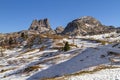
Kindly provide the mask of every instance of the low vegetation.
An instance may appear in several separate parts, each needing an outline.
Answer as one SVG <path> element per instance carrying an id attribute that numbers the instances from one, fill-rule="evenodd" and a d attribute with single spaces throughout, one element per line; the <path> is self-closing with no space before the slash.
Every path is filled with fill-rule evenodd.
<path id="1" fill-rule="evenodd" d="M 27 73 L 40 69 L 42 67 L 35 65 L 37 66 L 30 66 L 24 69 L 23 72 L 23 73 Z"/>
<path id="2" fill-rule="evenodd" d="M 82 39 L 85 40 L 93 42 L 100 43 L 102 44 L 100 45 L 112 44 L 114 42 L 108 42 L 110 41 L 96 39 L 92 38 L 87 38 L 89 39 Z"/>
<path id="3" fill-rule="evenodd" d="M 2 73 L 12 70 L 17 69 L 15 68 L 10 68 L 6 69 L 2 69 L 0 72 L 1 73 Z"/>
<path id="4" fill-rule="evenodd" d="M 66 42 L 63 48 L 63 51 L 67 51 L 70 50 L 70 46 L 68 42 Z"/>

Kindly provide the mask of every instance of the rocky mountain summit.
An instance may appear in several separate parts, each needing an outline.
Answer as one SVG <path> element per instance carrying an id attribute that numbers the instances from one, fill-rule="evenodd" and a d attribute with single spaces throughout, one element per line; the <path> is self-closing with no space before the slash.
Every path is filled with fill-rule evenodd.
<path id="1" fill-rule="evenodd" d="M 48 19 L 47 18 L 45 19 L 37 20 L 33 20 L 33 21 L 29 29 L 29 30 L 34 31 L 38 31 L 40 33 L 50 32 L 54 33 L 54 30 L 53 32 L 50 26 Z"/>
<path id="2" fill-rule="evenodd" d="M 101 24 L 101 22 L 90 16 L 84 16 L 84 17 L 76 19 L 69 23 L 68 24 L 65 29 L 64 28 L 63 34 L 72 35 L 91 35 L 104 33 L 108 33 L 115 30 L 113 29 L 115 28 L 110 29 L 112 28 L 105 26 Z"/>
<path id="3" fill-rule="evenodd" d="M 62 26 L 58 26 L 55 30 L 55 31 L 57 34 L 61 34 L 64 30 L 64 29 Z"/>

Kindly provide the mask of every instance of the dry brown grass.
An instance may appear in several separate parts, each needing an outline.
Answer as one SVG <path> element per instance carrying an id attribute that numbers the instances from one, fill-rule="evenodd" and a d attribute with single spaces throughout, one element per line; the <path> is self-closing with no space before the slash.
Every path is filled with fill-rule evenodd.
<path id="1" fill-rule="evenodd" d="M 41 67 L 36 65 L 34 66 L 30 66 L 24 69 L 23 73 L 27 73 L 38 70 L 39 69 L 43 67 Z"/>
<path id="2" fill-rule="evenodd" d="M 4 65 L 0 65 L 0 69 L 2 67 L 4 67 Z"/>
<path id="3" fill-rule="evenodd" d="M 73 47 L 77 47 L 77 45 L 73 44 L 69 44 L 69 46 Z"/>
<path id="4" fill-rule="evenodd" d="M 63 77 L 56 78 L 58 77 L 54 78 L 44 78 L 40 80 L 68 80 Z"/>
<path id="5" fill-rule="evenodd" d="M 47 46 L 41 46 L 43 47 L 39 48 L 39 51 L 44 51 L 46 47 Z"/>
<path id="6" fill-rule="evenodd" d="M 28 53 L 34 51 L 36 49 L 29 49 L 21 53 L 22 54 Z"/>
<path id="7" fill-rule="evenodd" d="M 26 59 L 33 59 L 34 57 L 35 56 L 31 56 Z"/>
<path id="8" fill-rule="evenodd" d="M 37 49 L 29 49 L 23 52 L 19 51 L 20 54 L 16 57 L 20 57 L 23 56 L 23 55 L 33 51 Z"/>
<path id="9" fill-rule="evenodd" d="M 106 41 L 104 40 L 100 40 L 92 38 L 87 38 L 89 39 L 82 39 L 85 40 L 90 41 L 98 43 L 101 43 L 101 45 L 112 44 L 113 42 Z"/>
<path id="10" fill-rule="evenodd" d="M 64 36 L 53 34 L 46 33 L 41 35 L 40 34 L 41 38 L 48 38 L 55 39 L 59 39 L 68 38 L 67 34 L 66 36 L 65 34 Z"/>
<path id="11" fill-rule="evenodd" d="M 1 73 L 8 72 L 6 71 L 17 69 L 15 68 L 10 68 L 6 69 L 2 69 L 0 72 Z"/>
<path id="12" fill-rule="evenodd" d="M 56 43 L 57 46 L 64 46 L 64 44 L 62 43 Z"/>

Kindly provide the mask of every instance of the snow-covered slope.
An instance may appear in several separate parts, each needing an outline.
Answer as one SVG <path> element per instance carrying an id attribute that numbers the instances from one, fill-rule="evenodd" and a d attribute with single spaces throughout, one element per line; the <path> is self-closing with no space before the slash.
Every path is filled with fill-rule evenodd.
<path id="1" fill-rule="evenodd" d="M 86 80 L 88 79 L 87 76 L 88 74 L 88 76 L 92 75 L 88 73 L 83 75 L 72 75 L 83 71 L 88 71 L 96 69 L 96 67 L 101 66 L 111 66 L 118 67 L 111 70 L 113 70 L 113 73 L 110 74 L 112 74 L 119 71 L 120 69 L 118 68 L 119 66 L 119 58 L 120 48 L 120 44 L 115 44 L 105 45 L 103 46 L 98 43 L 93 42 L 79 39 L 75 39 L 74 42 L 78 47 L 79 48 L 74 48 L 69 51 L 66 52 L 60 51 L 53 49 L 47 49 L 43 51 L 39 51 L 39 48 L 27 49 L 17 48 L 11 50 L 7 50 L 3 53 L 6 54 L 2 57 L 0 57 L 0 80 L 42 80 L 43 78 L 47 78 L 62 77 L 67 79 L 68 80 L 84 80 L 86 77 Z M 96 77 L 102 74 L 102 73 L 107 74 L 110 72 L 104 72 L 109 70 L 106 68 L 104 69 L 103 69 L 99 72 L 94 72 L 96 73 L 92 76 L 96 75 Z M 73 43 L 72 40 L 73 39 L 66 39 L 69 43 Z M 90 80 L 98 80 L 93 77 L 90 77 Z M 105 79 L 99 78 L 97 79 L 99 80 L 103 80 Z M 69 77 L 64 75 L 70 75 Z M 115 62 L 116 60 L 114 59 L 117 59 L 117 62 Z M 115 77 L 114 75 L 113 77 Z M 63 80 L 62 78 L 61 80 Z"/>
<path id="2" fill-rule="evenodd" d="M 85 36 L 82 38 L 90 38 L 99 40 L 103 40 L 111 42 L 120 42 L 120 33 L 112 32 L 110 33 L 102 34 L 90 36 Z"/>
<path id="3" fill-rule="evenodd" d="M 111 50 L 114 51 L 120 51 L 120 49 L 115 49 L 110 46 L 109 47 L 107 46 L 102 47 L 104 46 L 100 47 L 94 48 L 88 48 L 85 50 L 81 52 L 76 56 L 71 59 L 60 64 L 55 65 L 50 67 L 50 68 L 47 69 L 42 71 L 35 74 L 26 80 L 33 80 L 35 79 L 38 80 L 36 79 L 47 78 L 59 76 L 62 76 L 68 74 L 72 74 L 80 71 L 87 68 L 99 65 L 108 65 L 108 67 L 111 63 L 109 59 L 110 56 L 109 56 L 107 52 Z"/>

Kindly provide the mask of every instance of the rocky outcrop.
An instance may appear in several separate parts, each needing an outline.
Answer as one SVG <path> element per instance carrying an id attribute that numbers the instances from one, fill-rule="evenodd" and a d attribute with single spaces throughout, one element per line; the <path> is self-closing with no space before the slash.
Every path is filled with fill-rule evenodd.
<path id="1" fill-rule="evenodd" d="M 119 33 L 120 33 L 120 27 L 115 28 L 117 29 L 116 32 Z"/>
<path id="2" fill-rule="evenodd" d="M 37 32 L 42 33 L 47 32 L 52 30 L 49 23 L 48 19 L 47 18 L 45 19 L 37 20 L 33 20 L 33 21 L 29 29 L 30 30 L 39 31 Z"/>
<path id="3" fill-rule="evenodd" d="M 107 27 L 101 24 L 101 22 L 90 16 L 84 16 L 84 17 L 76 19 L 69 23 L 68 24 L 65 29 L 64 28 L 63 34 L 72 35 L 92 35 L 96 34 L 107 33 L 115 30 L 111 29 L 108 28 L 110 27 Z"/>
<path id="4" fill-rule="evenodd" d="M 65 29 L 61 26 L 57 27 L 55 30 L 56 34 L 61 34 L 64 30 Z"/>

